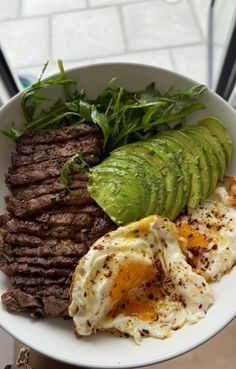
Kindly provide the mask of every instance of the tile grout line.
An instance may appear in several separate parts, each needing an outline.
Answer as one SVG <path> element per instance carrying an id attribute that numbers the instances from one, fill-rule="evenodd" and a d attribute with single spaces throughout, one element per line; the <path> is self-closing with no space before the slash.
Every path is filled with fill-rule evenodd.
<path id="1" fill-rule="evenodd" d="M 189 0 L 187 0 L 187 2 L 188 4 L 192 15 L 196 26 L 199 32 L 203 42 L 205 42 L 205 38 L 200 25 L 198 19 L 198 18 L 195 11 L 194 6 L 193 6 L 191 1 Z"/>
<path id="2" fill-rule="evenodd" d="M 17 17 L 15 18 L 20 18 L 22 13 L 22 0 L 19 0 L 18 5 L 17 13 Z"/>
<path id="3" fill-rule="evenodd" d="M 199 42 L 197 43 L 193 43 L 180 45 L 168 46 L 158 48 L 142 49 L 143 50 L 128 51 L 129 54 L 143 53 L 150 52 L 154 51 L 153 52 L 165 50 L 170 53 L 171 57 L 171 62 L 172 60 L 172 50 L 175 49 L 185 47 L 191 47 L 205 45 L 205 43 L 203 42 Z M 113 58 L 126 55 L 128 53 L 124 52 L 123 53 L 104 55 L 94 57 L 78 59 L 63 59 L 64 63 L 74 63 L 78 62 L 80 63 L 84 61 L 94 62 L 96 60 L 102 58 L 104 59 L 112 57 Z M 14 68 L 18 69 L 33 68 L 37 68 L 41 66 L 39 64 L 35 64 L 33 65 L 28 65 Z M 51 62 L 52 64 L 56 64 L 56 62 L 54 62 L 52 57 Z M 106 62 L 105 59 L 104 62 Z"/>
<path id="4" fill-rule="evenodd" d="M 101 6 L 90 6 L 87 0 L 87 2 L 88 6 L 83 8 L 69 9 L 71 10 L 56 11 L 52 13 L 43 13 L 35 15 L 22 15 L 20 16 L 20 20 L 33 19 L 35 19 L 48 16 L 54 16 L 66 14 L 73 14 L 76 12 L 81 12 L 88 11 L 97 10 L 101 9 L 114 8 L 118 6 L 121 6 L 121 4 L 109 4 Z M 143 1 L 131 2 L 127 1 L 124 5 L 129 5 L 138 4 L 148 1 L 146 2 L 157 1 L 155 0 L 141 0 Z M 19 18 L 15 17 L 17 18 L 10 18 L 1 20 L 0 23 L 10 22 L 11 21 L 13 22 L 18 20 Z"/>
<path id="5" fill-rule="evenodd" d="M 124 20 L 122 12 L 122 6 L 119 4 L 117 7 L 119 17 L 120 21 L 121 27 L 124 43 L 124 55 L 127 51 L 128 53 L 128 47 L 126 31 L 125 27 Z"/>

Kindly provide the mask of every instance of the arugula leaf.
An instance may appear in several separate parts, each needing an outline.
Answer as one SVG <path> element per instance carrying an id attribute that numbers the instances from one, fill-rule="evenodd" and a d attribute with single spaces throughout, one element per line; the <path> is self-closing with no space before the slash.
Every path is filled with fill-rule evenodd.
<path id="1" fill-rule="evenodd" d="M 4 135 L 13 139 L 16 141 L 18 141 L 23 134 L 24 134 L 24 130 L 16 128 L 15 126 L 15 122 L 12 122 L 10 128 L 7 130 L 1 129 L 0 132 Z"/>
<path id="2" fill-rule="evenodd" d="M 44 65 L 43 70 L 37 82 L 25 91 L 22 100 L 22 107 L 26 121 L 22 130 L 18 132 L 14 126 L 4 133 L 17 140 L 24 133 L 30 130 L 37 131 L 61 128 L 66 125 L 79 124 L 83 122 L 87 122 L 98 125 L 100 127 L 104 137 L 104 156 L 108 155 L 116 147 L 154 135 L 159 131 L 167 127 L 173 129 L 176 125 L 184 124 L 187 116 L 200 109 L 204 109 L 205 105 L 198 100 L 206 88 L 204 85 L 198 85 L 186 90 L 180 90 L 175 93 L 171 87 L 164 95 L 156 88 L 155 83 L 150 83 L 144 90 L 134 92 L 126 90 L 124 87 L 114 88 L 111 87 L 112 80 L 102 92 L 93 100 L 88 99 L 86 95 L 86 90 L 80 90 L 75 87 L 76 83 L 66 75 L 62 61 L 58 59 L 58 65 L 60 72 L 59 76 L 42 81 L 42 78 L 47 67 L 48 63 Z M 64 92 L 64 99 L 59 98 L 55 102 L 45 96 L 42 92 L 59 85 L 63 86 Z"/>
<path id="3" fill-rule="evenodd" d="M 73 172 L 78 172 L 79 170 L 89 166 L 84 159 L 81 151 L 77 151 L 77 153 L 67 160 L 64 164 L 61 170 L 60 177 L 61 182 L 65 185 L 66 189 L 68 190 L 70 194 L 75 196 L 79 195 L 79 191 L 75 191 L 70 188 L 70 177 Z M 80 162 L 79 164 L 78 162 L 78 158 Z"/>
<path id="4" fill-rule="evenodd" d="M 72 97 L 69 90 L 69 86 L 75 86 L 75 81 L 71 79 L 66 77 L 64 70 L 63 64 L 61 60 L 58 60 L 58 64 L 60 71 L 60 75 L 57 77 L 43 81 L 42 80 L 43 75 L 47 67 L 48 63 L 44 64 L 43 70 L 38 80 L 30 87 L 26 90 L 22 98 L 21 105 L 26 121 L 26 129 L 27 127 L 27 123 L 30 123 L 37 119 L 45 113 L 45 119 L 48 115 L 48 109 L 39 109 L 45 101 L 50 101 L 48 98 L 42 95 L 42 91 L 47 88 L 54 85 L 62 85 L 64 88 L 66 101 L 70 101 Z M 65 108 L 64 103 L 60 99 L 61 107 Z M 41 110 L 37 116 L 37 110 Z M 51 107 L 53 112 L 53 104 Z M 57 103 L 58 106 L 58 100 Z"/>
<path id="5" fill-rule="evenodd" d="M 109 137 L 110 131 L 109 122 L 106 115 L 102 113 L 98 112 L 97 107 L 96 109 L 95 105 L 92 105 L 91 108 L 91 117 L 92 121 L 100 127 L 103 133 L 104 138 L 104 142 L 103 147 L 105 147 L 108 139 Z"/>

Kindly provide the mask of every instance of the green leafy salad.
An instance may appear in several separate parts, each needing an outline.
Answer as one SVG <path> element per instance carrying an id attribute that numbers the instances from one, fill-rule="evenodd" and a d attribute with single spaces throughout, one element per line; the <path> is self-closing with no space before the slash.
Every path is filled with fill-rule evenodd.
<path id="1" fill-rule="evenodd" d="M 161 93 L 152 81 L 144 90 L 132 92 L 127 90 L 122 86 L 118 88 L 113 88 L 114 78 L 95 99 L 90 99 L 83 88 L 79 89 L 76 82 L 65 73 L 62 61 L 58 61 L 60 73 L 57 77 L 44 80 L 42 79 L 47 63 L 38 81 L 25 91 L 22 97 L 21 104 L 25 120 L 20 129 L 13 122 L 9 129 L 1 132 L 17 141 L 27 131 L 45 131 L 85 123 L 99 126 L 103 135 L 103 156 L 101 164 L 89 169 L 89 181 L 88 190 L 90 195 L 117 224 L 125 224 L 151 214 L 158 214 L 174 219 L 186 206 L 197 207 L 214 189 L 218 180 L 223 178 L 225 166 L 229 163 L 232 151 L 232 141 L 222 123 L 214 117 L 208 117 L 195 128 L 190 128 L 185 119 L 195 111 L 206 108 L 200 100 L 201 95 L 207 88 L 203 85 L 196 85 L 187 90 L 174 91 L 171 87 L 165 93 Z M 78 151 L 61 167 L 61 181 L 73 196 L 79 196 L 79 192 L 70 190 L 70 174 L 88 166 L 83 157 L 82 152 Z M 64 97 L 56 100 L 43 93 L 49 91 L 56 85 L 60 85 L 64 90 Z"/>
<path id="2" fill-rule="evenodd" d="M 104 137 L 104 155 L 108 155 L 114 148 L 142 139 L 151 137 L 159 131 L 170 128 L 168 124 L 172 122 L 179 123 L 183 123 L 186 117 L 195 111 L 200 109 L 204 109 L 205 105 L 198 100 L 200 96 L 207 87 L 203 85 L 198 85 L 193 87 L 188 90 L 181 90 L 177 92 L 173 92 L 171 87 L 166 93 L 161 94 L 154 83 L 150 83 L 144 90 L 133 92 L 127 91 L 124 87 L 116 88 L 111 87 L 115 79 L 109 82 L 106 88 L 93 100 L 88 98 L 84 89 L 78 89 L 76 81 L 68 77 L 65 73 L 62 61 L 58 60 L 58 64 L 60 72 L 58 77 L 42 80 L 42 78 L 48 63 L 44 67 L 42 73 L 37 82 L 25 91 L 22 98 L 21 105 L 25 120 L 21 129 L 16 128 L 15 123 L 12 123 L 11 127 L 8 131 L 2 130 L 4 134 L 17 140 L 28 131 L 42 131 L 64 127 L 66 125 L 80 124 L 86 122 L 100 126 Z M 59 98 L 57 101 L 50 100 L 42 93 L 56 85 L 61 85 L 64 89 L 64 99 Z M 47 107 L 43 107 L 46 103 Z"/>

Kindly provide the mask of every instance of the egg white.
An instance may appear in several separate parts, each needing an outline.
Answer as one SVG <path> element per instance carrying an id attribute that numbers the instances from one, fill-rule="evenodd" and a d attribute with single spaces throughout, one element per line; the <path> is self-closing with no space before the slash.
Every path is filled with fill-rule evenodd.
<path id="1" fill-rule="evenodd" d="M 213 281 L 220 280 L 225 273 L 230 271 L 233 266 L 236 262 L 236 180 L 227 176 L 223 183 L 219 183 L 210 197 L 200 206 L 196 209 L 187 208 L 187 214 L 178 218 L 176 223 L 181 235 L 186 237 L 187 243 L 183 249 L 188 258 L 189 263 L 193 266 L 194 270 L 205 277 L 208 282 Z"/>
<path id="2" fill-rule="evenodd" d="M 69 313 L 73 318 L 76 335 L 89 335 L 101 331 L 117 331 L 133 337 L 139 343 L 143 335 L 159 338 L 166 338 L 175 330 L 186 324 L 195 323 L 204 317 L 209 307 L 213 302 L 213 294 L 204 277 L 196 274 L 188 263 L 180 247 L 181 239 L 178 235 L 175 225 L 167 220 L 156 216 L 150 216 L 109 233 L 95 242 L 88 252 L 80 261 L 75 271 L 71 291 L 71 304 L 69 308 Z M 140 302 L 139 292 L 145 289 L 150 277 L 149 274 L 156 277 L 162 294 L 152 302 L 152 315 L 148 318 L 126 310 L 116 309 L 122 301 L 131 301 L 129 296 L 137 296 L 137 307 Z"/>

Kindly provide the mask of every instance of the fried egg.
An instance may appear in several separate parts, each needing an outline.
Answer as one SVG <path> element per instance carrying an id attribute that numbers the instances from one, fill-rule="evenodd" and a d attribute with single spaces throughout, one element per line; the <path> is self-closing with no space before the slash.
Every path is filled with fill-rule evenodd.
<path id="1" fill-rule="evenodd" d="M 185 257 L 180 247 L 182 240 L 178 235 L 175 225 L 167 220 L 157 216 L 150 216 L 139 221 L 127 225 L 109 233 L 95 242 L 88 252 L 80 261 L 75 271 L 71 288 L 71 302 L 68 313 L 73 317 L 75 333 L 80 336 L 86 336 L 102 331 L 118 332 L 133 337 L 136 342 L 140 342 L 142 336 L 150 336 L 158 338 L 166 338 L 175 330 L 185 325 L 195 323 L 204 317 L 208 309 L 213 302 L 213 294 L 204 277 L 195 273 L 187 262 Z"/>
<path id="2" fill-rule="evenodd" d="M 187 209 L 187 214 L 179 217 L 176 223 L 179 235 L 185 238 L 187 242 L 182 244 L 182 248 L 186 256 L 188 261 L 192 266 L 196 272 L 204 276 L 208 282 L 219 280 L 225 273 L 230 271 L 233 266 L 236 262 L 236 179 L 228 177 L 226 177 L 223 183 L 219 183 L 210 198 L 206 200 L 204 204 L 196 209 Z"/>

